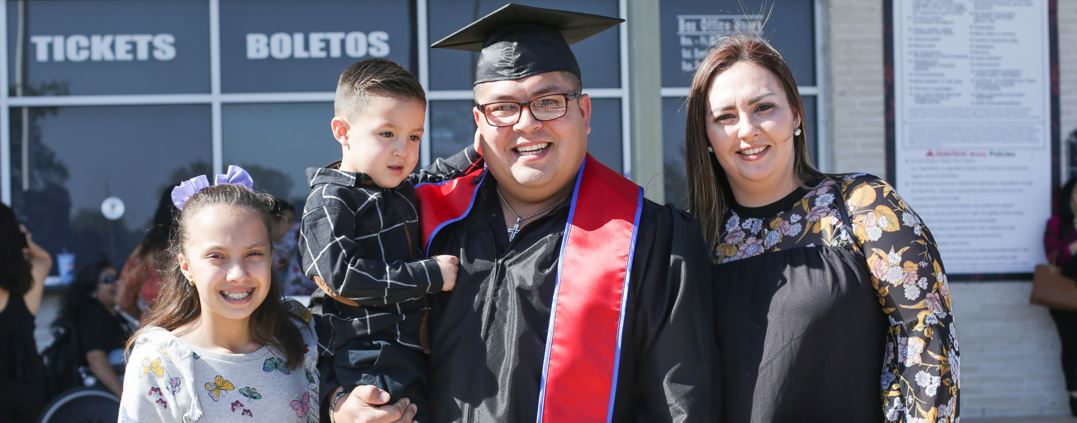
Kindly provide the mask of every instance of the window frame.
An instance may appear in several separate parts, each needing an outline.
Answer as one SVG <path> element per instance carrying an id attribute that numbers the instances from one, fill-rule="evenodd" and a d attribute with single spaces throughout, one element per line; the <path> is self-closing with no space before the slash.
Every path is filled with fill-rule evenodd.
<path id="1" fill-rule="evenodd" d="M 209 16 L 210 44 L 210 92 L 205 94 L 187 94 L 85 95 L 46 97 L 33 97 L 9 96 L 6 89 L 0 91 L 0 113 L 7 117 L 12 109 L 39 106 L 56 106 L 61 107 L 82 106 L 181 104 L 208 104 L 211 108 L 213 170 L 218 173 L 223 170 L 222 105 L 236 103 L 278 103 L 333 102 L 334 91 L 314 92 L 264 93 L 221 93 L 220 20 L 220 0 L 206 0 Z M 630 175 L 631 139 L 628 123 L 629 98 L 625 85 L 628 80 L 627 57 L 627 28 L 622 24 L 619 29 L 621 87 L 611 89 L 585 89 L 584 92 L 594 98 L 612 98 L 621 100 L 621 123 L 623 172 Z M 428 0 L 415 0 L 415 45 L 418 58 L 418 78 L 425 88 L 429 86 L 429 69 Z M 4 117 L 0 122 L 0 201 L 11 205 L 13 188 L 11 177 L 11 166 L 15 161 L 10 155 L 12 141 L 8 119 Z M 474 100 L 471 90 L 428 90 L 427 97 L 430 102 L 442 100 Z M 8 32 L 0 30 L 0 86 L 9 87 L 7 55 Z M 430 164 L 430 130 L 422 137 L 421 164 Z M 618 0 L 619 17 L 626 18 L 626 0 Z M 7 1 L 0 10 L 0 21 L 6 22 L 7 16 Z M 429 128 L 431 118 L 428 112 L 425 124 Z M 19 159 L 20 166 L 25 161 Z"/>

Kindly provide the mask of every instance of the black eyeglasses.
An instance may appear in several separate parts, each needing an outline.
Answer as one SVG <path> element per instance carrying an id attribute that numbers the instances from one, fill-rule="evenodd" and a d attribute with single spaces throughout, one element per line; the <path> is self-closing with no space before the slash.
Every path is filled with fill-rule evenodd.
<path id="1" fill-rule="evenodd" d="M 580 91 L 566 94 L 553 94 L 542 96 L 526 102 L 516 102 L 502 101 L 475 105 L 483 114 L 489 125 L 497 127 L 514 126 L 519 120 L 524 106 L 529 110 L 533 118 L 539 121 L 547 121 L 557 119 L 567 114 L 568 102 L 581 96 Z"/>

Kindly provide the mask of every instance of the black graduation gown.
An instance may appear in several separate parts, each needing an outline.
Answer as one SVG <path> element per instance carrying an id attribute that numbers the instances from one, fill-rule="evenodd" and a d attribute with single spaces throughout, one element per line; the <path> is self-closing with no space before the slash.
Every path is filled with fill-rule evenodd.
<path id="1" fill-rule="evenodd" d="M 431 363 L 430 405 L 435 421 L 483 422 L 535 422 L 544 352 L 561 243 L 569 208 L 567 203 L 527 225 L 510 244 L 492 177 L 487 176 L 467 217 L 442 229 L 434 238 L 431 254 L 453 254 L 461 259 L 454 292 L 435 295 L 430 319 Z M 714 337 L 710 297 L 709 260 L 698 223 L 683 212 L 645 200 L 632 268 L 614 411 L 615 422 L 713 421 L 717 413 L 717 349 Z"/>

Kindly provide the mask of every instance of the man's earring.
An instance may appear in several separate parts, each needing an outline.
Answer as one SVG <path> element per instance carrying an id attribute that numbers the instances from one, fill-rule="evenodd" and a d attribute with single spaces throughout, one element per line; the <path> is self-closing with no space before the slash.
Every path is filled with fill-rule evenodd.
<path id="1" fill-rule="evenodd" d="M 800 128 L 799 127 L 793 132 L 794 136 L 800 136 L 802 132 Z"/>

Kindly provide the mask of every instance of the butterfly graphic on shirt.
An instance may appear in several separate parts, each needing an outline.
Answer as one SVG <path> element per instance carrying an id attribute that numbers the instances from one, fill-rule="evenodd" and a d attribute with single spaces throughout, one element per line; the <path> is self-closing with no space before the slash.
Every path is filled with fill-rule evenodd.
<path id="1" fill-rule="evenodd" d="M 181 387 L 181 379 L 178 377 L 171 377 L 168 382 L 166 389 L 174 396 L 180 391 Z"/>
<path id="2" fill-rule="evenodd" d="M 241 410 L 241 416 L 246 416 L 253 417 L 251 410 L 247 408 L 241 401 L 237 400 L 231 403 L 231 410 L 234 414 L 237 409 Z"/>
<path id="3" fill-rule="evenodd" d="M 164 377 L 164 368 L 160 358 L 155 358 L 152 360 L 146 358 L 142 360 L 142 370 L 141 374 L 143 378 L 144 377 L 151 373 L 155 375 L 158 379 Z"/>
<path id="4" fill-rule="evenodd" d="M 285 375 L 289 375 L 290 371 L 285 360 L 277 357 L 269 357 L 264 361 L 263 366 L 263 371 L 268 373 L 272 373 L 276 370 Z"/>
<path id="5" fill-rule="evenodd" d="M 256 388 L 247 386 L 240 389 L 239 392 L 242 395 L 252 400 L 257 400 L 262 398 L 262 395 L 258 392 Z"/>
<path id="6" fill-rule="evenodd" d="M 290 401 L 290 405 L 296 413 L 297 417 L 301 417 L 305 416 L 309 413 L 310 409 L 310 392 L 306 391 L 299 399 L 293 400 Z"/>
<path id="7" fill-rule="evenodd" d="M 203 385 L 211 398 L 215 401 L 219 401 L 223 391 L 224 392 L 231 391 L 235 389 L 234 385 L 229 381 L 225 379 L 220 375 L 216 375 L 213 382 L 207 382 Z"/>

